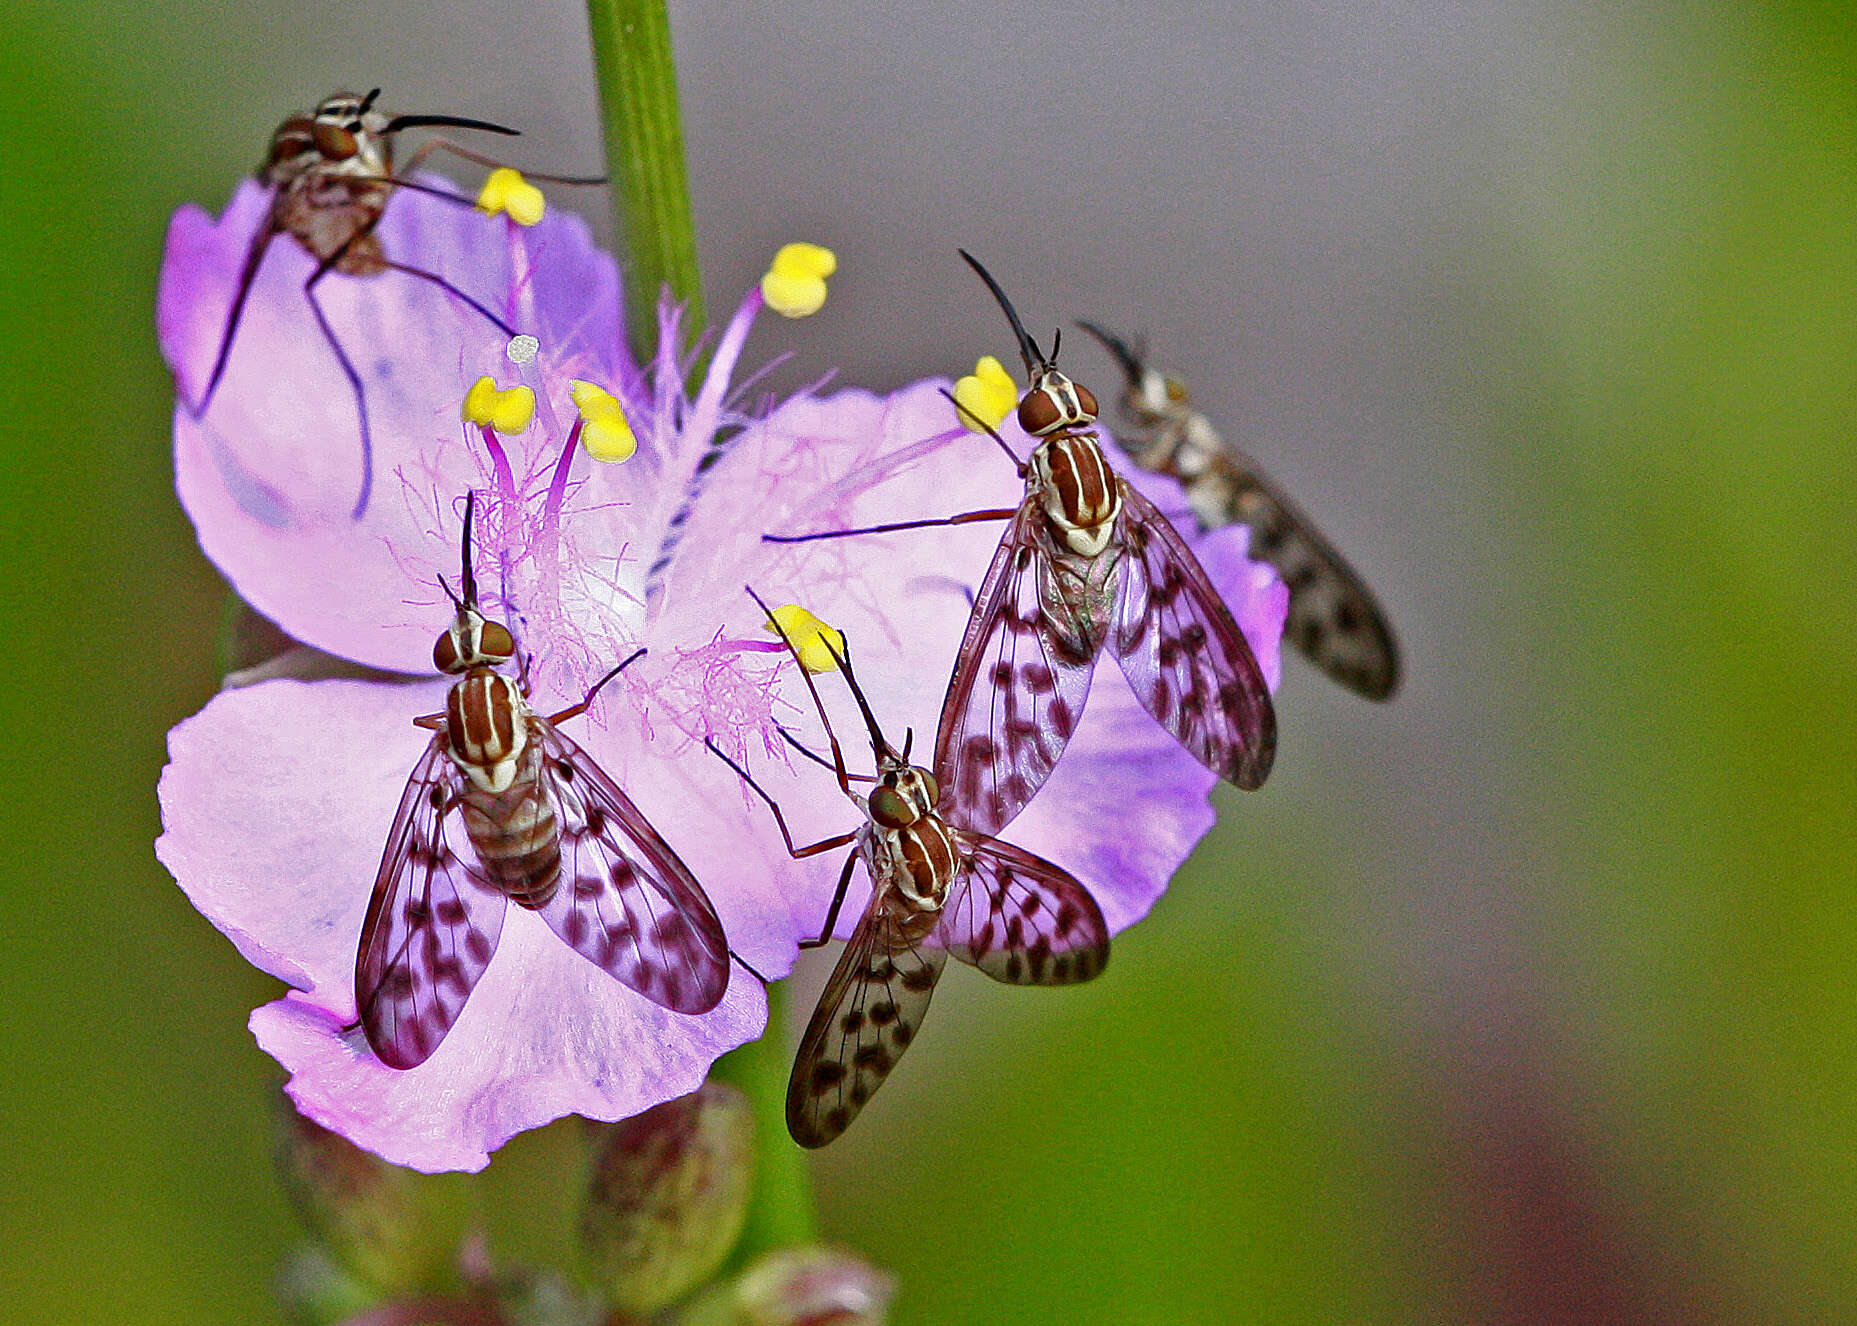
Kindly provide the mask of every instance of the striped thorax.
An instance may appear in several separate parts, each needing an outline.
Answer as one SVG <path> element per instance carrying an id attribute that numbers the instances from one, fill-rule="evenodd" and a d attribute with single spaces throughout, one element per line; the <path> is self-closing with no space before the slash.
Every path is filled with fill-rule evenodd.
<path id="1" fill-rule="evenodd" d="M 880 759 L 879 782 L 863 805 L 870 822 L 863 831 L 865 849 L 873 878 L 885 882 L 887 901 L 902 904 L 892 909 L 910 942 L 917 942 L 933 929 L 960 868 L 960 857 L 950 830 L 934 809 L 940 790 L 932 773 L 886 752 Z"/>

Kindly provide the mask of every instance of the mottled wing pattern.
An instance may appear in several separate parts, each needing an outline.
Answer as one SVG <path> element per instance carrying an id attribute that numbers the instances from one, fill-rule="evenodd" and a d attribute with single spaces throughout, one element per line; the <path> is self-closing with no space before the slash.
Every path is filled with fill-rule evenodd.
<path id="1" fill-rule="evenodd" d="M 1062 641 L 1086 637 L 1076 618 L 1054 623 L 1046 613 L 1068 613 L 1069 604 L 1041 601 L 1046 569 L 1037 534 L 1042 509 L 1028 500 L 1011 521 L 979 590 L 940 716 L 933 771 L 941 787 L 940 811 L 952 822 L 986 833 L 997 833 L 1024 807 L 1051 773 L 1082 716 L 1098 647 L 1080 656 Z"/>
<path id="2" fill-rule="evenodd" d="M 554 896 L 539 910 L 544 920 L 570 946 L 629 987 L 671 1011 L 695 1014 L 709 1011 L 721 1000 L 729 979 L 729 954 L 721 925 L 702 887 L 621 789 L 576 744 L 539 716 L 533 726 L 544 756 L 541 774 L 556 806 L 560 823 L 561 879 Z"/>
<path id="3" fill-rule="evenodd" d="M 1262 671 L 1229 611 L 1182 537 L 1151 503 L 1124 481 L 1121 531 L 1125 547 L 1110 643 L 1134 692 L 1151 714 L 1208 768 L 1242 788 L 1255 788 L 1263 782 L 1274 758 L 1275 732 L 1274 710 Z"/>
<path id="4" fill-rule="evenodd" d="M 1246 458 L 1241 460 L 1228 447 L 1206 478 L 1217 480 L 1226 493 L 1225 505 L 1231 522 L 1247 524 L 1252 532 L 1251 555 L 1276 567 L 1291 592 L 1285 635 L 1295 647 L 1335 680 L 1372 700 L 1388 700 L 1398 687 L 1400 672 L 1397 644 L 1386 618 L 1366 584 L 1300 510 Z"/>
<path id="5" fill-rule="evenodd" d="M 445 820 L 455 804 L 462 776 L 447 755 L 444 734 L 440 732 L 413 771 L 399 804 L 372 894 L 357 954 L 355 984 L 359 1015 L 369 1043 L 382 1062 L 400 1070 L 418 1066 L 438 1049 L 496 950 L 507 905 L 504 895 L 479 883 L 473 869 L 446 839 Z"/>
<path id="6" fill-rule="evenodd" d="M 843 951 L 803 1037 L 790 1079 L 787 1096 L 787 1123 L 794 1141 L 808 1148 L 822 1147 L 840 1135 L 880 1086 L 917 1033 L 946 960 L 944 950 L 918 946 L 901 933 L 895 920 L 881 903 L 881 883 L 871 905 Z"/>
<path id="7" fill-rule="evenodd" d="M 953 831 L 966 864 L 943 909 L 937 939 L 952 955 L 1000 981 L 1013 984 L 1060 985 L 1090 980 L 1103 970 L 1109 955 L 1109 935 L 1099 907 L 1083 885 L 1061 867 L 1022 849 L 990 837 L 957 829 Z"/>

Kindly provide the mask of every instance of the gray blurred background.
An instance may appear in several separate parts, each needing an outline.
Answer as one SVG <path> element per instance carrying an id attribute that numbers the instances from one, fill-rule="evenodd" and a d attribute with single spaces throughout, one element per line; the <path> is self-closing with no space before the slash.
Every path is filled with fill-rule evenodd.
<path id="1" fill-rule="evenodd" d="M 723 315 L 788 239 L 829 244 L 842 263 L 821 316 L 758 329 L 747 362 L 791 353 L 772 385 L 790 391 L 823 374 L 882 390 L 1013 348 L 956 245 L 985 259 L 1040 337 L 1081 315 L 1146 338 L 1220 428 L 1266 463 L 1372 582 L 1402 636 L 1408 683 L 1383 709 L 1286 662 L 1277 771 L 1260 794 L 1220 791 L 1221 824 L 1099 984 L 1053 999 L 949 980 L 930 1037 L 855 1131 L 816 1162 L 826 1229 L 901 1275 L 898 1322 L 1663 1322 L 1857 1319 L 1853 1248 L 1853 684 L 1851 506 L 1857 269 L 1853 22 L 1846 6 L 1517 4 L 866 6 L 673 5 L 709 309 Z M 242 1028 L 270 987 L 194 914 L 148 855 L 163 731 L 211 695 L 221 588 L 173 502 L 151 302 L 166 215 L 185 200 L 220 208 L 281 117 L 337 87 L 384 87 L 383 104 L 518 124 L 517 164 L 584 171 L 601 160 L 584 13 L 570 5 L 27 4 L 5 61 L 5 297 L 25 403 L 6 420 L 5 586 L 19 638 L 11 793 L 26 851 L 9 890 L 0 1087 L 0 1264 L 20 1321 L 269 1321 L 269 1274 L 294 1234 L 265 1157 L 272 1069 Z M 517 1141 L 490 1169 L 502 1251 L 540 1257 L 567 1234 L 548 1206 L 568 1144 L 548 1133 Z M 1107 397 L 1114 375 L 1102 353 L 1069 331 L 1064 365 Z M 553 195 L 605 223 L 602 198 Z"/>

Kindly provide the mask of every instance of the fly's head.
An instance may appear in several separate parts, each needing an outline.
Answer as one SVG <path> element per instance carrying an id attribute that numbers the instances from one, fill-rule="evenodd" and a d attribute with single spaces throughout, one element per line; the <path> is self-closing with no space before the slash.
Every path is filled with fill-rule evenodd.
<path id="1" fill-rule="evenodd" d="M 274 134 L 264 175 L 270 183 L 285 183 L 315 168 L 329 175 L 384 176 L 390 172 L 392 120 L 373 106 L 380 89 L 375 89 L 365 96 L 340 91 L 325 98 L 312 113 L 288 118 Z"/>
<path id="2" fill-rule="evenodd" d="M 527 740 L 527 705 L 520 682 L 495 671 L 516 657 L 518 648 L 507 625 L 487 619 L 479 608 L 471 558 L 471 535 L 475 494 L 467 494 L 462 543 L 462 595 L 455 595 L 440 581 L 457 610 L 453 624 L 434 641 L 433 658 L 436 669 L 459 678 L 448 695 L 446 729 L 450 756 L 476 784 L 492 794 L 506 790 L 514 780 Z"/>

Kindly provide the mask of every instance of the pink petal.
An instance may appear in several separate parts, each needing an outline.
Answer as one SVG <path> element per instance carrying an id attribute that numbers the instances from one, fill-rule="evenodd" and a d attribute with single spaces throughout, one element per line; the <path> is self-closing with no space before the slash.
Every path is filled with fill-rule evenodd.
<path id="1" fill-rule="evenodd" d="M 504 355 L 506 340 L 487 320 L 426 281 L 394 271 L 363 279 L 332 274 L 317 287 L 318 297 L 366 385 L 374 448 L 372 494 L 362 520 L 351 519 L 363 476 L 359 418 L 352 393 L 302 291 L 314 263 L 288 235 L 273 240 L 245 308 L 224 379 L 202 420 L 186 406 L 203 389 L 219 345 L 235 279 L 268 205 L 266 190 L 247 182 L 217 223 L 194 207 L 178 210 L 170 226 L 157 313 L 161 345 L 185 397 L 174 416 L 177 484 L 205 551 L 249 603 L 298 639 L 359 662 L 406 671 L 427 671 L 430 614 L 408 613 L 408 558 L 421 569 L 456 562 L 433 513 L 471 487 L 486 487 L 491 471 L 481 443 L 466 434 L 457 414 L 466 388 L 481 374 L 513 386 L 519 371 Z M 613 387 L 634 370 L 621 359 L 616 268 L 578 217 L 556 208 L 531 231 L 417 193 L 395 197 L 378 229 L 387 255 L 441 274 L 543 344 L 527 378 L 583 376 Z M 560 451 L 556 433 L 537 426 L 522 446 Z"/>

